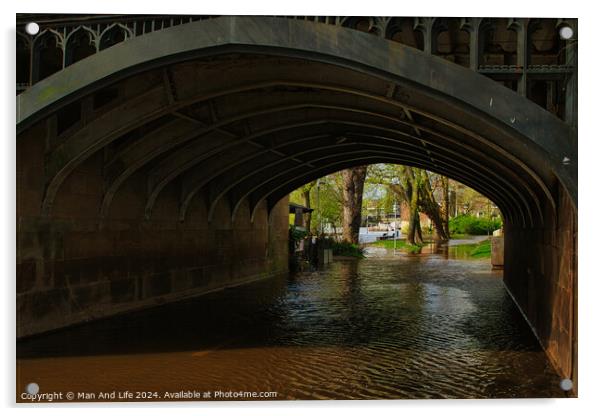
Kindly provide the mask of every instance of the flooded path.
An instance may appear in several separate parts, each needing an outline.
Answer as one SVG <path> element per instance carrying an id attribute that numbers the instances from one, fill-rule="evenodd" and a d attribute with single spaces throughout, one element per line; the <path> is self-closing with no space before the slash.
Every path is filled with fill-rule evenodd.
<path id="1" fill-rule="evenodd" d="M 557 377 L 524 320 L 503 287 L 501 272 L 491 272 L 488 260 L 462 260 L 439 254 L 394 255 L 383 249 L 371 249 L 364 260 L 340 260 L 318 271 L 271 279 L 185 301 L 64 330 L 17 344 L 18 392 L 29 382 L 38 382 L 41 392 L 55 391 L 94 392 L 118 390 L 158 392 L 156 399 L 164 399 L 165 392 L 211 391 L 277 392 L 276 399 L 389 399 L 416 398 L 563 397 Z"/>

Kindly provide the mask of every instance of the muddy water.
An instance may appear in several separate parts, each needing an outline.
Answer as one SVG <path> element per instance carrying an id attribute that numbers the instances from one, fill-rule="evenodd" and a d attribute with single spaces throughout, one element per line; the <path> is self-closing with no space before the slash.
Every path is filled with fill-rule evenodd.
<path id="1" fill-rule="evenodd" d="M 276 278 L 211 294 L 191 300 L 68 329 L 18 344 L 17 382 L 18 396 L 28 382 L 38 382 L 41 392 L 90 392 L 98 396 L 98 392 L 149 392 L 151 399 L 166 399 L 166 393 L 189 391 L 209 394 L 204 399 L 215 399 L 215 392 L 276 392 L 276 399 L 390 399 L 415 398 L 564 397 L 558 386 L 559 381 L 520 314 L 503 288 L 500 272 L 491 272 L 488 261 L 457 260 L 441 254 L 402 255 L 376 249 L 365 260 L 341 260 L 314 272 Z M 133 398 L 144 399 L 148 394 Z"/>

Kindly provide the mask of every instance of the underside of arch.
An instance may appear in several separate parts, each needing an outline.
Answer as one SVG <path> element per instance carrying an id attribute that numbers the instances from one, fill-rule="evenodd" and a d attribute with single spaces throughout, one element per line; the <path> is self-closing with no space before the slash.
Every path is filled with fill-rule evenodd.
<path id="1" fill-rule="evenodd" d="M 166 269 L 176 291 L 183 275 L 189 282 L 202 282 L 216 267 L 225 273 L 214 281 L 230 285 L 232 262 L 201 238 L 213 239 L 235 254 L 242 252 L 247 256 L 236 264 L 236 272 L 244 276 L 252 262 L 264 274 L 286 269 L 287 207 L 280 203 L 281 229 L 271 234 L 268 214 L 290 191 L 314 179 L 348 167 L 373 163 L 398 163 L 423 168 L 453 178 L 478 191 L 498 205 L 504 215 L 512 263 L 507 283 L 533 324 L 566 375 L 572 371 L 570 354 L 557 349 L 573 342 L 570 310 L 572 291 L 576 232 L 577 158 L 576 134 L 567 124 L 518 94 L 475 72 L 417 50 L 364 33 L 340 27 L 290 19 L 233 16 L 193 22 L 135 38 L 98 52 L 39 82 L 17 97 L 17 120 L 19 172 L 20 227 L 30 227 L 32 235 L 57 235 L 57 244 L 30 251 L 43 254 L 37 264 L 68 261 L 83 276 L 89 272 L 82 257 L 99 267 L 100 288 L 112 284 L 111 264 L 122 262 L 116 273 L 134 274 L 132 302 L 139 306 L 151 298 L 163 299 Z M 244 227 L 244 232 L 258 237 L 241 250 L 232 234 Z M 72 238 L 70 258 L 65 261 L 62 249 L 64 233 Z M 269 238 L 280 237 L 276 256 Z M 217 259 L 223 262 L 207 272 L 206 264 Z M 87 238 L 94 242 L 89 246 L 72 243 Z M 135 200 L 124 214 L 124 200 Z M 186 288 L 198 294 L 198 287 L 190 283 Z M 278 257 L 278 267 L 273 267 L 272 257 Z"/>
<path id="2" fill-rule="evenodd" d="M 220 176 L 212 166 L 218 156 L 248 161 L 269 160 L 270 166 L 299 165 L 317 169 L 298 152 L 299 135 L 334 137 L 363 137 L 366 144 L 384 143 L 419 158 L 425 165 L 453 177 L 461 169 L 467 185 L 486 190 L 515 212 L 507 216 L 531 224 L 542 219 L 541 201 L 555 202 L 552 193 L 557 179 L 574 195 L 576 155 L 572 146 L 573 135 L 566 125 L 527 100 L 470 71 L 409 48 L 354 31 L 280 19 L 227 17 L 184 25 L 118 45 L 78 63 L 44 81 L 19 97 L 19 131 L 63 104 L 106 86 L 109 80 L 127 89 L 128 75 L 145 71 L 154 86 L 121 102 L 58 140 L 49 152 L 47 186 L 42 208 L 49 215 L 62 182 L 91 155 L 131 136 L 130 143 L 113 154 L 106 168 L 108 186 L 98 213 L 103 217 L 109 213 L 112 199 L 129 176 L 140 169 L 148 169 L 149 193 L 144 215 L 150 219 L 155 200 L 165 186 L 177 179 L 186 184 L 179 216 L 185 218 L 187 205 L 198 189 L 206 187 L 210 195 L 210 214 L 218 198 L 248 196 L 243 186 L 255 186 L 252 172 L 240 172 L 244 180 L 235 180 L 225 171 Z M 77 89 L 49 99 L 45 83 L 60 85 L 85 72 Z M 133 58 L 119 60 L 109 77 L 93 62 L 142 50 Z M 172 42 L 169 52 L 156 45 L 146 52 L 155 37 L 168 35 L 187 41 L 183 44 Z M 284 41 L 265 30 L 271 22 L 294 37 Z M 223 31 L 228 28 L 225 40 L 216 43 L 208 31 Z M 357 43 L 369 45 L 374 54 L 358 56 Z M 236 31 L 244 25 L 256 31 Z M 141 134 L 132 133 L 154 123 Z"/>

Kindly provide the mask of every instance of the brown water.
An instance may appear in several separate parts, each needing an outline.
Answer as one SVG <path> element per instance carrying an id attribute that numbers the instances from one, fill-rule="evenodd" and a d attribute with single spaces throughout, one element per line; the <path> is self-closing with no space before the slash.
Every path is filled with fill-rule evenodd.
<path id="1" fill-rule="evenodd" d="M 150 392 L 133 398 L 165 399 L 165 393 L 185 391 L 209 392 L 215 400 L 215 391 L 276 392 L 276 399 L 390 399 L 415 398 L 564 397 L 557 377 L 524 320 L 503 287 L 500 272 L 492 272 L 488 261 L 457 260 L 445 255 L 396 255 L 377 249 L 370 251 L 368 259 L 338 261 L 317 271 L 267 280 L 148 310 L 67 329 L 18 344 L 17 384 L 18 398 L 28 382 L 38 382 L 41 392 L 94 392 L 132 392 Z"/>

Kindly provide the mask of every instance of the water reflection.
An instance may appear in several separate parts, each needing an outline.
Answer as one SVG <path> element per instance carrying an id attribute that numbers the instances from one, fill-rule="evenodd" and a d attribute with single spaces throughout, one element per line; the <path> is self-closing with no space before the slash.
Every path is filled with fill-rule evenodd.
<path id="1" fill-rule="evenodd" d="M 491 272 L 488 261 L 466 261 L 440 255 L 398 255 L 372 250 L 368 259 L 339 261 L 318 271 L 272 279 L 207 295 L 199 298 L 69 329 L 18 344 L 18 390 L 33 380 L 41 385 L 41 390 L 94 391 L 113 389 L 175 391 L 184 389 L 211 390 L 276 391 L 279 399 L 309 399 L 545 397 L 562 396 L 558 388 L 558 380 L 526 324 L 503 288 L 500 272 Z"/>
<path id="2" fill-rule="evenodd" d="M 446 241 L 430 240 L 420 247 L 416 247 L 411 251 L 406 248 L 401 248 L 393 250 L 371 245 L 366 245 L 365 248 L 368 257 L 412 256 L 428 256 L 435 255 L 444 259 L 472 259 L 471 255 L 477 244 L 488 239 L 488 236 L 470 236 L 466 238 Z"/>

